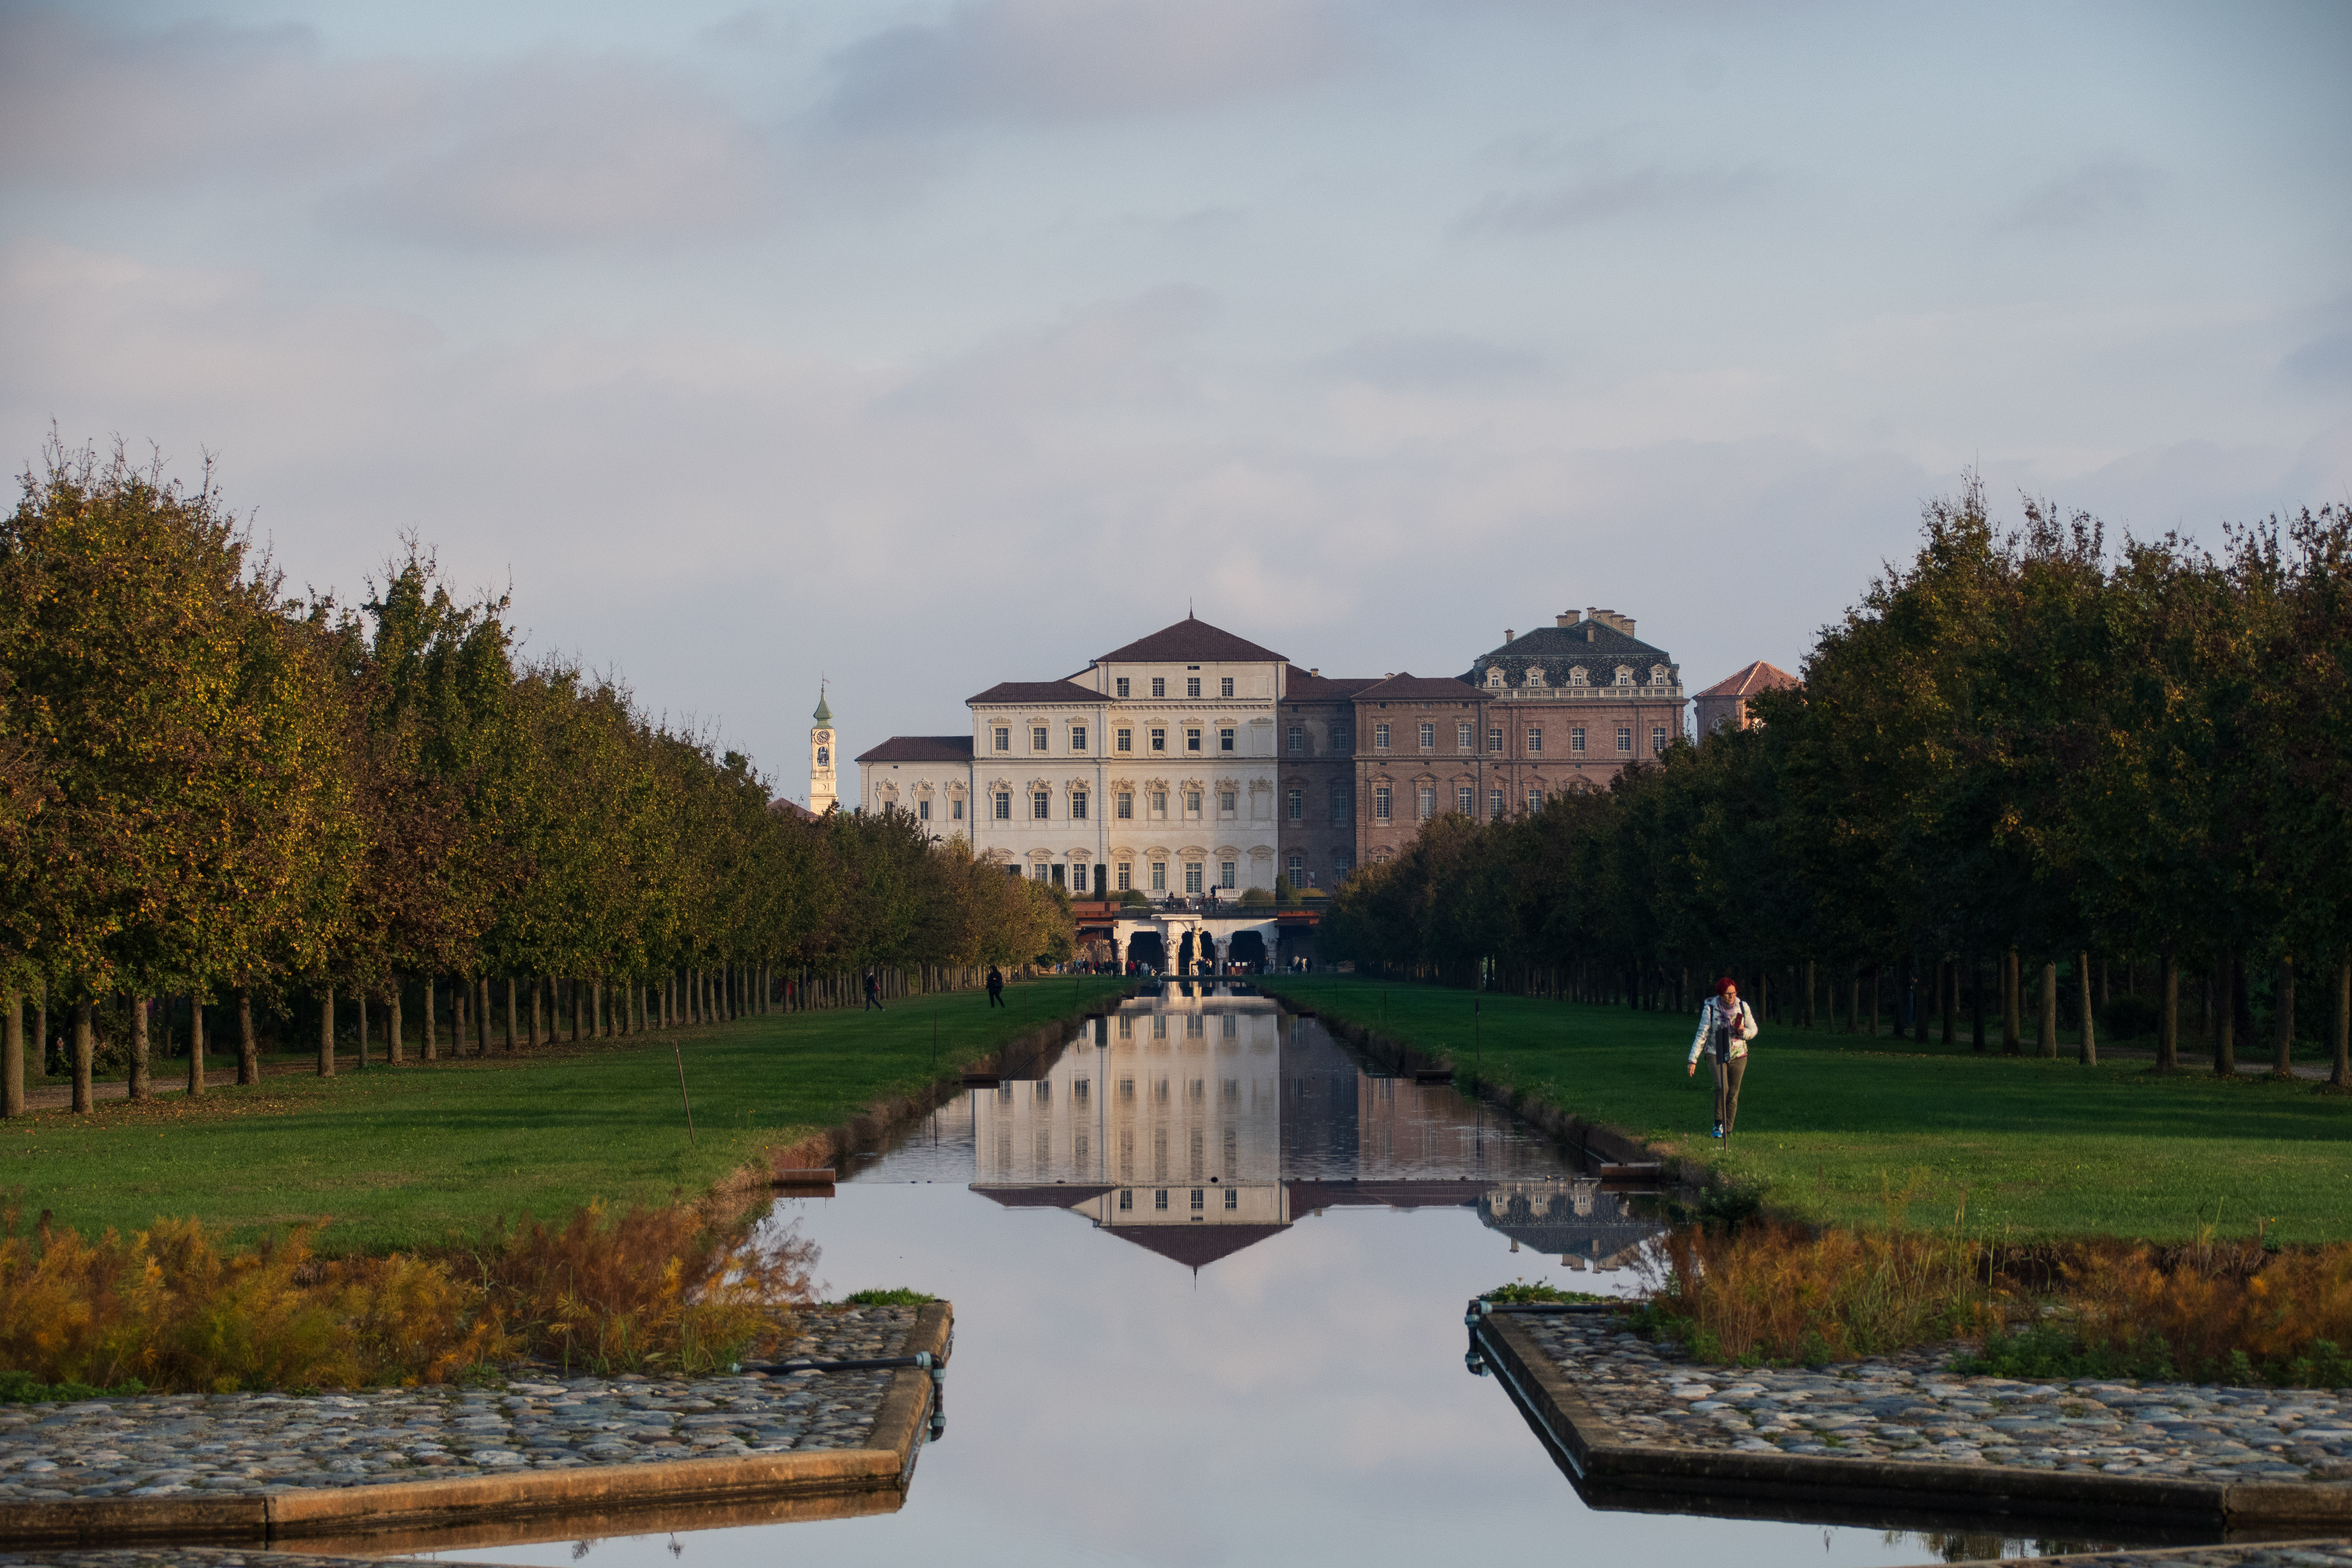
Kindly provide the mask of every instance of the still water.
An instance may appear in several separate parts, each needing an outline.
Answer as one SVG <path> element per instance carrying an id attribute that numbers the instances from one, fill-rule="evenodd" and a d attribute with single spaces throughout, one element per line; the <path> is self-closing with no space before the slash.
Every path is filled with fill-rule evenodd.
<path id="1" fill-rule="evenodd" d="M 1629 1293 L 1655 1222 L 1573 1168 L 1567 1152 L 1453 1092 L 1369 1071 L 1314 1022 L 1222 987 L 1171 987 L 1097 1021 L 1027 1078 L 966 1091 L 848 1173 L 834 1197 L 780 1201 L 775 1216 L 818 1242 L 828 1294 L 904 1284 L 948 1297 L 957 1308 L 944 1439 L 924 1449 L 903 1508 L 878 1516 L 446 1552 L 466 1560 L 633 1568 L 787 1563 L 1208 1565 L 1327 1562 L 1358 1565 L 1560 1559 L 1647 1564 L 1897 1564 L 2023 1551 L 2029 1543 L 1854 1529 L 1588 1510 L 1496 1383 L 1465 1371 L 1464 1300 L 1515 1279 L 1610 1293 Z"/>

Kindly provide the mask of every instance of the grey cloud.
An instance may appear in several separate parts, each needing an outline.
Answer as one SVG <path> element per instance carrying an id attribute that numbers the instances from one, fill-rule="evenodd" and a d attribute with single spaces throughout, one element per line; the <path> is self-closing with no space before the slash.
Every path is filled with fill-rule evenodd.
<path id="1" fill-rule="evenodd" d="M 1526 380 L 1541 374 L 1545 361 L 1532 351 L 1472 337 L 1440 334 L 1412 336 L 1381 336 L 1362 339 L 1327 357 L 1321 363 L 1329 371 L 1344 378 L 1397 389 L 1433 389 Z"/>
<path id="2" fill-rule="evenodd" d="M 436 109 L 436 87 L 424 73 L 394 62 L 328 63 L 310 28 L 288 26 L 256 29 L 195 22 L 141 35 L 109 31 L 58 8 L 0 7 L 0 173 L 26 182 L 150 184 L 213 169 L 269 173 L 316 168 L 363 155 L 387 137 L 425 121 Z"/>
<path id="3" fill-rule="evenodd" d="M 628 240 L 656 243 L 753 226 L 768 214 L 776 176 L 771 148 L 753 125 L 709 99 L 691 79 L 632 62 L 550 57 L 482 82 L 454 142 L 401 163 L 381 179 L 341 193 L 329 204 L 331 216 L 345 226 L 397 233 L 445 243 L 531 247 Z"/>
<path id="4" fill-rule="evenodd" d="M 940 23 L 901 25 L 865 39 L 836 56 L 829 117 L 842 129 L 862 132 L 934 129 L 973 121 L 1056 121 L 1191 108 L 1310 79 L 1331 69 L 1345 54 L 1345 38 L 1326 0 L 1200 0 L 1185 5 L 1151 0 L 970 0 Z"/>
<path id="5" fill-rule="evenodd" d="M 1191 396 L 1194 379 L 1175 359 L 1175 345 L 1204 324 L 1214 310 L 1214 297 L 1197 287 L 1171 284 L 1137 296 L 1087 306 L 1045 328 L 1013 333 L 957 358 L 912 382 L 890 400 L 890 407 L 911 411 L 948 411 L 993 423 L 1040 410 L 1181 401 Z"/>
<path id="6" fill-rule="evenodd" d="M 2072 173 L 2051 181 L 2026 195 L 2005 215 L 2000 226 L 2015 230 L 2044 230 L 2077 227 L 2143 211 L 2164 182 L 2160 172 L 2137 163 L 2112 159 L 2091 163 Z"/>
<path id="7" fill-rule="evenodd" d="M 1767 183 L 1762 168 L 1753 163 L 1733 169 L 1675 171 L 1655 164 L 1632 173 L 1591 175 L 1546 188 L 1492 194 L 1464 217 L 1461 226 L 1467 231 L 1526 235 L 1598 225 L 1622 218 L 1716 207 L 1744 197 Z"/>

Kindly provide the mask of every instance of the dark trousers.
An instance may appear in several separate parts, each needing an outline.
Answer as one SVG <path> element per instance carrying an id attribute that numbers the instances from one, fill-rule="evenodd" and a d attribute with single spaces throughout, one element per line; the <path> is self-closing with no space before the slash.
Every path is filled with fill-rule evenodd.
<path id="1" fill-rule="evenodd" d="M 877 993 L 869 991 L 866 995 L 866 1008 L 872 1010 L 883 1010 L 882 1005 L 879 1000 Z"/>
<path id="2" fill-rule="evenodd" d="M 988 993 L 990 1005 L 995 1007 L 1002 1007 L 1005 1005 L 1001 988 L 991 987 Z"/>
<path id="3" fill-rule="evenodd" d="M 1728 1061 L 1717 1061 L 1710 1056 L 1716 1083 L 1716 1119 L 1727 1137 L 1732 1131 L 1736 1116 L 1741 1081 L 1747 1063 L 1746 1056 L 1731 1058 Z"/>

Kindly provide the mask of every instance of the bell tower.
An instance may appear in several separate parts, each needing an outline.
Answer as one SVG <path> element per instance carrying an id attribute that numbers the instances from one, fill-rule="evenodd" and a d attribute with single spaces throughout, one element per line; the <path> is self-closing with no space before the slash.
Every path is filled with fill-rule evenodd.
<path id="1" fill-rule="evenodd" d="M 837 805 L 835 757 L 837 747 L 831 711 L 825 700 L 824 686 L 821 681 L 820 700 L 812 717 L 809 810 L 820 817 Z"/>

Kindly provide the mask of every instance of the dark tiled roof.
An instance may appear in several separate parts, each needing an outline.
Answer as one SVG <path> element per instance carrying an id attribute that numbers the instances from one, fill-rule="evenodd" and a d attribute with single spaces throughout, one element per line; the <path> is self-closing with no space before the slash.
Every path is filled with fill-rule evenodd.
<path id="1" fill-rule="evenodd" d="M 1285 657 L 1189 616 L 1186 619 L 1103 656 L 1103 661 L 1141 662 L 1283 661 Z"/>
<path id="2" fill-rule="evenodd" d="M 999 1186 L 974 1184 L 971 1190 L 1009 1208 L 1045 1207 L 1070 1208 L 1115 1190 L 1112 1186 L 1055 1184 L 1049 1185 L 1015 1185 Z"/>
<path id="3" fill-rule="evenodd" d="M 1764 661 L 1755 661 L 1724 680 L 1698 693 L 1700 697 L 1743 698 L 1766 689 L 1795 689 L 1802 684 L 1796 678 Z"/>
<path id="4" fill-rule="evenodd" d="M 1465 1207 L 1475 1203 L 1492 1184 L 1483 1181 L 1332 1181 L 1299 1179 L 1284 1182 L 1293 1215 L 1325 1207 L 1379 1205 L 1404 1208 L 1432 1206 Z"/>
<path id="5" fill-rule="evenodd" d="M 1407 673 L 1400 673 L 1375 683 L 1354 694 L 1358 701 L 1456 702 L 1480 700 L 1483 695 L 1476 688 L 1457 678 L 1419 678 Z"/>
<path id="6" fill-rule="evenodd" d="M 1282 1225 L 1150 1225 L 1103 1227 L 1113 1235 L 1192 1268 L 1198 1269 L 1289 1228 Z"/>
<path id="7" fill-rule="evenodd" d="M 1570 668 L 1583 664 L 1593 685 L 1612 684 L 1601 672 L 1621 663 L 1632 664 L 1644 681 L 1649 665 L 1674 662 L 1666 652 L 1602 622 L 1588 619 L 1570 626 L 1541 626 L 1479 657 L 1463 679 L 1481 686 L 1490 665 L 1501 664 L 1512 687 L 1521 684 L 1528 666 L 1542 666 L 1549 685 L 1565 687 Z"/>
<path id="8" fill-rule="evenodd" d="M 1099 703 L 1104 700 L 1102 694 L 1068 679 L 1039 682 L 1003 682 L 967 700 L 968 705 L 982 703 L 1055 703 L 1075 702 Z"/>
<path id="9" fill-rule="evenodd" d="M 817 814 L 793 801 L 784 798 L 779 798 L 771 802 L 769 809 L 774 814 L 811 822 L 820 820 Z"/>
<path id="10" fill-rule="evenodd" d="M 958 762 L 970 763 L 973 754 L 973 741 L 970 735 L 946 736 L 893 736 L 856 758 L 858 763 Z"/>
<path id="11" fill-rule="evenodd" d="M 1379 678 L 1324 678 L 1293 667 L 1285 680 L 1285 700 L 1335 700 L 1351 697 L 1365 688 L 1379 683 Z"/>

